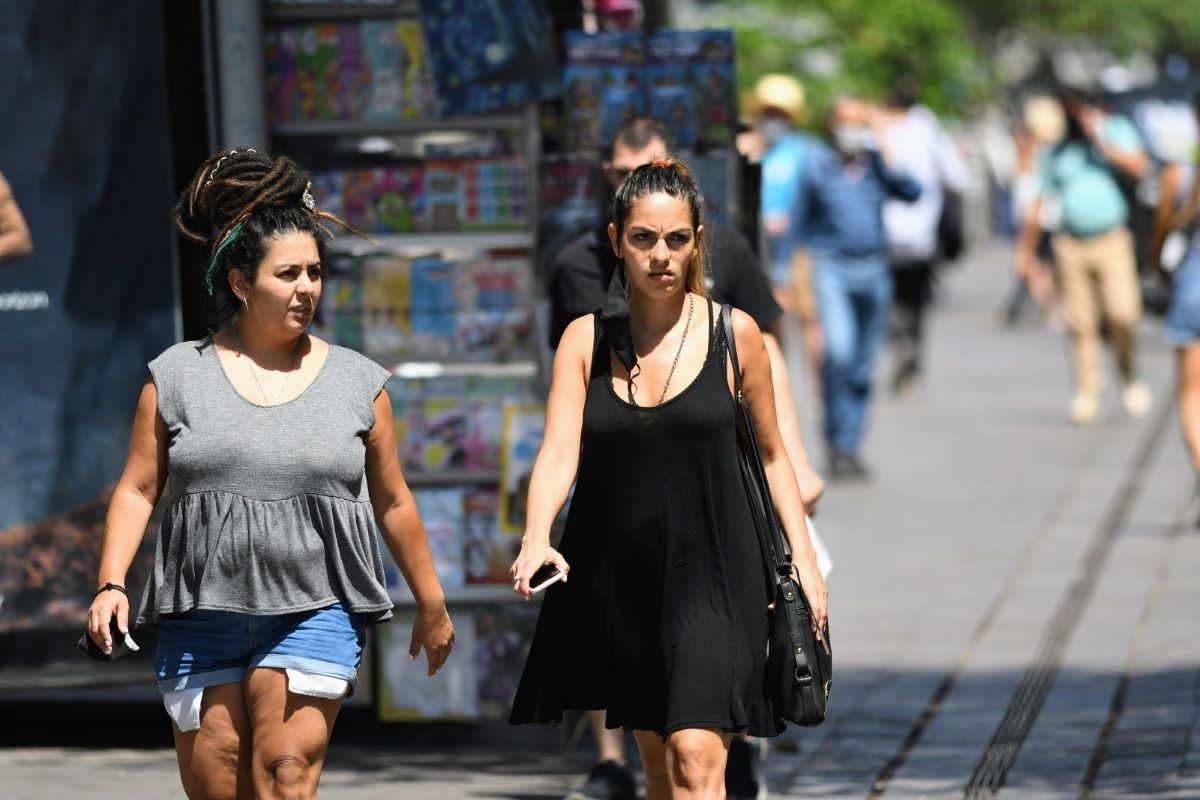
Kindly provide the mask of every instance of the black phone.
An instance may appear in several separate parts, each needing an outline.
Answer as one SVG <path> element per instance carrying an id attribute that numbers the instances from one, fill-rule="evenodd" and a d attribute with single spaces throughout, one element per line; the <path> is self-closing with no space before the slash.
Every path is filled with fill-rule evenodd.
<path id="1" fill-rule="evenodd" d="M 529 582 L 531 594 L 536 594 L 546 589 L 551 585 L 564 579 L 566 574 L 561 572 L 555 564 L 545 564 L 534 573 Z"/>
<path id="2" fill-rule="evenodd" d="M 92 639 L 86 631 L 77 643 L 77 647 L 89 657 L 99 661 L 110 661 L 117 660 L 127 657 L 139 649 L 131 638 L 121 633 L 119 629 L 117 620 L 114 615 L 110 620 L 109 627 L 112 644 L 111 654 L 106 654 Z"/>

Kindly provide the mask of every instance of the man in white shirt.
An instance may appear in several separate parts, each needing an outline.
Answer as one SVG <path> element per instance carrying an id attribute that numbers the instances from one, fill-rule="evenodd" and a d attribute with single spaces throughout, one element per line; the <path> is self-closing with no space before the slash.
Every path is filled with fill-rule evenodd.
<path id="1" fill-rule="evenodd" d="M 888 258 L 893 273 L 895 325 L 896 367 L 891 386 L 898 394 L 914 387 L 919 379 L 925 313 L 932 296 L 934 268 L 939 257 L 939 226 L 948 192 L 962 193 L 967 181 L 967 169 L 962 157 L 932 111 L 916 102 L 915 83 L 901 79 L 891 92 L 884 112 L 890 119 L 886 135 L 895 166 L 906 172 L 922 186 L 922 193 L 914 203 L 891 199 L 884 205 L 883 216 Z"/>

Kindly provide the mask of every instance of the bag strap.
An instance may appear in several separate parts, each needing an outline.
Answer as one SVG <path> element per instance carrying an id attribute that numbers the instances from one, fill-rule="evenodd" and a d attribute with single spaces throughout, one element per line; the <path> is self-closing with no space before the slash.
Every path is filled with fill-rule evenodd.
<path id="1" fill-rule="evenodd" d="M 745 423 L 752 437 L 753 456 L 765 496 L 770 499 L 770 487 L 763 469 L 761 459 L 753 429 L 753 422 L 749 415 L 748 405 L 744 399 L 742 378 L 731 317 L 732 305 L 724 304 L 721 308 L 721 321 L 727 349 L 734 372 L 736 400 L 740 406 L 739 413 L 745 414 Z M 774 523 L 767 526 L 770 530 L 767 541 L 763 542 L 765 555 L 773 562 L 772 567 L 777 570 L 781 564 L 791 566 L 791 548 L 783 532 L 782 522 L 776 517 Z M 766 513 L 775 515 L 774 502 L 770 501 L 767 505 Z"/>
<path id="2" fill-rule="evenodd" d="M 736 343 L 733 331 L 731 315 L 732 308 L 731 304 L 722 304 L 720 314 L 727 350 L 733 368 L 735 383 L 735 393 L 740 396 L 742 392 L 742 377 L 736 347 Z"/>

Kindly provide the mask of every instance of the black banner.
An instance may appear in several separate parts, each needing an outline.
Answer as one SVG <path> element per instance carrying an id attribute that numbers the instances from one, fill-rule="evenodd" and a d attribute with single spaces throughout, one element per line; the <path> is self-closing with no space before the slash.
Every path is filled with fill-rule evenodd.
<path id="1" fill-rule="evenodd" d="M 176 321 L 174 237 L 170 225 L 172 183 L 162 6 L 152 0 L 0 0 L 0 167 L 33 237 L 33 254 L 0 260 L 0 631 L 79 629 L 95 583 L 103 518 L 109 494 L 123 467 L 134 408 L 151 358 L 175 341 Z"/>

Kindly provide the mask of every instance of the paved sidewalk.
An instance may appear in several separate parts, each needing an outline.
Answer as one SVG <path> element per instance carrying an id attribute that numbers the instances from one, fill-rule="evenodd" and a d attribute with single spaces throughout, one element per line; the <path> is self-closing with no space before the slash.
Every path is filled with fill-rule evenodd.
<path id="1" fill-rule="evenodd" d="M 1194 526 L 1194 479 L 1180 440 L 1173 408 L 1173 359 L 1154 321 L 1143 326 L 1142 369 L 1156 396 L 1153 411 L 1139 421 L 1126 418 L 1110 386 L 1104 417 L 1094 426 L 1076 429 L 1065 421 L 1070 390 L 1064 336 L 1032 324 L 1000 330 L 992 318 L 1008 286 L 1008 255 L 1002 249 L 980 247 L 966 266 L 947 272 L 930 332 L 927 382 L 921 395 L 901 400 L 881 392 L 864 453 L 876 476 L 868 485 L 831 487 L 816 520 L 836 562 L 831 584 L 836 671 L 830 720 L 818 729 L 791 731 L 776 744 L 767 764 L 774 797 L 1200 798 L 1200 532 Z M 402 728 L 376 735 L 367 728 L 338 730 L 322 786 L 322 797 L 337 800 L 388 798 L 557 798 L 587 766 L 587 753 L 563 758 L 553 730 Z M 73 797 L 182 798 L 170 749 L 52 748 L 0 749 L 1 795 L 7 798 Z"/>

